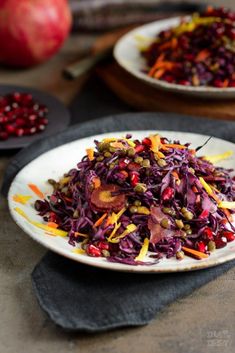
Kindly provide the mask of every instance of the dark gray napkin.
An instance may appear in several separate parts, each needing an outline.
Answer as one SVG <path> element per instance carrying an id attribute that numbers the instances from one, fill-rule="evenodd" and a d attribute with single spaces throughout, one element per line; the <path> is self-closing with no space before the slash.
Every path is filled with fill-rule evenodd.
<path id="1" fill-rule="evenodd" d="M 49 252 L 36 267 L 32 275 L 33 286 L 37 297 L 41 306 L 53 321 L 62 328 L 73 331 L 99 332 L 120 327 L 145 325 L 154 318 L 156 314 L 169 304 L 183 296 L 189 295 L 192 291 L 227 271 L 235 265 L 235 260 L 223 265 L 204 270 L 181 273 L 157 274 L 138 274 L 107 271 L 82 265 Z"/>
<path id="2" fill-rule="evenodd" d="M 35 269 L 32 275 L 33 286 L 37 297 L 41 306 L 55 323 L 67 330 L 77 330 L 91 332 L 97 332 L 118 327 L 143 325 L 147 323 L 161 310 L 167 305 L 177 299 L 190 293 L 194 290 L 223 273 L 235 265 L 235 260 L 214 268 L 186 273 L 153 275 L 120 273 L 96 269 L 73 262 L 55 254 L 48 252 Z M 94 120 L 78 125 L 74 125 L 64 132 L 36 143 L 18 153 L 13 159 L 7 169 L 2 190 L 6 196 L 10 184 L 15 175 L 23 166 L 42 153 L 62 144 L 85 136 L 112 131 L 150 129 L 177 130 L 210 134 L 219 137 L 235 142 L 235 123 L 224 121 L 213 121 L 174 114 L 154 113 L 127 113 Z"/>

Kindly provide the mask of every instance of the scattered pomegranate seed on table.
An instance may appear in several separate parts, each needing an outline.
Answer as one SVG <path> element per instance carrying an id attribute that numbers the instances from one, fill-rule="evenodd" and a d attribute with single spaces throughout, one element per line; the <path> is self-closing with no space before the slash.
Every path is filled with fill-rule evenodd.
<path id="1" fill-rule="evenodd" d="M 0 97 L 0 140 L 6 140 L 11 137 L 19 137 L 27 135 L 33 135 L 40 132 L 44 131 L 48 123 L 48 108 L 44 105 L 35 100 L 31 94 L 27 93 L 22 93 L 14 92 Z"/>

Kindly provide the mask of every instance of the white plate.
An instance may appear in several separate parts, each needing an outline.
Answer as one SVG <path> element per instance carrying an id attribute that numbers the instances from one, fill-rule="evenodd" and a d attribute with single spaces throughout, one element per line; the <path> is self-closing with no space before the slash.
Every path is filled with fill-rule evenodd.
<path id="1" fill-rule="evenodd" d="M 112 136 L 123 136 L 127 132 L 120 132 L 118 133 L 111 133 L 84 138 L 61 146 L 43 154 L 24 167 L 16 176 L 10 188 L 8 196 L 8 200 L 10 212 L 16 223 L 32 238 L 49 249 L 70 259 L 90 265 L 113 270 L 136 272 L 172 272 L 193 270 L 205 268 L 223 263 L 230 260 L 235 259 L 235 242 L 229 243 L 225 248 L 214 251 L 208 259 L 200 261 L 187 257 L 182 261 L 178 261 L 174 258 L 161 260 L 159 263 L 151 266 L 143 265 L 134 266 L 116 263 L 110 263 L 104 258 L 95 258 L 73 252 L 74 247 L 68 244 L 68 238 L 47 235 L 44 230 L 40 229 L 29 222 L 14 210 L 17 207 L 23 210 L 32 221 L 42 222 L 41 218 L 34 209 L 33 204 L 37 198 L 29 188 L 28 183 L 35 183 L 43 193 L 50 194 L 52 190 L 46 181 L 50 178 L 57 179 L 70 169 L 76 167 L 77 162 L 81 160 L 87 147 L 93 146 L 94 139 L 100 140 L 105 137 Z M 182 132 L 158 131 L 162 136 L 166 136 L 170 139 L 179 139 L 182 143 L 191 142 L 193 148 L 201 145 L 207 140 L 208 136 Z M 235 155 L 235 144 L 220 139 L 214 138 L 203 148 L 203 154 L 209 155 L 222 153 L 231 149 Z M 28 204 L 22 205 L 12 200 L 15 194 L 31 195 L 33 197 Z M 134 131 L 132 133 L 134 138 L 142 138 L 148 135 L 154 131 Z M 223 161 L 222 165 L 227 168 L 234 168 L 234 159 L 229 160 Z"/>
<path id="2" fill-rule="evenodd" d="M 148 38 L 155 38 L 160 31 L 170 28 L 179 24 L 181 17 L 176 17 L 174 18 L 157 21 L 139 27 L 129 32 L 119 39 L 114 48 L 114 56 L 119 65 L 134 76 L 158 89 L 162 89 L 173 92 L 183 94 L 195 96 L 203 98 L 235 98 L 235 88 L 200 87 L 186 86 L 170 83 L 152 78 L 141 71 L 146 68 L 146 61 L 141 57 L 136 37 L 141 36 Z"/>

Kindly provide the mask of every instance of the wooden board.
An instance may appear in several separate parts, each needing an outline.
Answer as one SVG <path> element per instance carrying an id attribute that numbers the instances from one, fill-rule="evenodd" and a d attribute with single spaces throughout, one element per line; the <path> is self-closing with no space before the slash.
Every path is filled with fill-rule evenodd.
<path id="1" fill-rule="evenodd" d="M 98 75 L 108 86 L 115 94 L 130 106 L 143 111 L 159 111 L 172 112 L 220 119 L 235 120 L 235 99 L 231 100 L 210 100 L 202 99 L 171 93 L 151 87 L 150 85 L 144 83 L 131 75 L 123 69 L 113 60 L 99 66 L 96 70 Z M 118 38 L 131 28 L 127 28 L 109 33 L 98 38 L 94 46 L 94 52 L 99 51 L 111 46 L 114 45 Z"/>

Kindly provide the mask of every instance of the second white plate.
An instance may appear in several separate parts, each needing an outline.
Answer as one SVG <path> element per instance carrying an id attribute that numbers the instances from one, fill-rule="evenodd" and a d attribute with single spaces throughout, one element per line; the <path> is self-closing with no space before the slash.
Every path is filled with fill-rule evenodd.
<path id="1" fill-rule="evenodd" d="M 158 33 L 164 30 L 178 25 L 180 21 L 180 17 L 176 17 L 174 18 L 157 21 L 139 27 L 129 32 L 119 39 L 114 48 L 114 56 L 119 65 L 131 74 L 144 82 L 153 86 L 158 89 L 162 89 L 173 92 L 203 98 L 214 98 L 218 99 L 231 98 L 235 98 L 235 88 L 220 88 L 199 86 L 201 87 L 186 86 L 170 83 L 152 78 L 143 72 L 146 67 L 145 59 L 141 57 L 140 51 L 138 48 L 137 38 L 145 38 L 151 42 L 151 38 L 154 39 Z"/>

